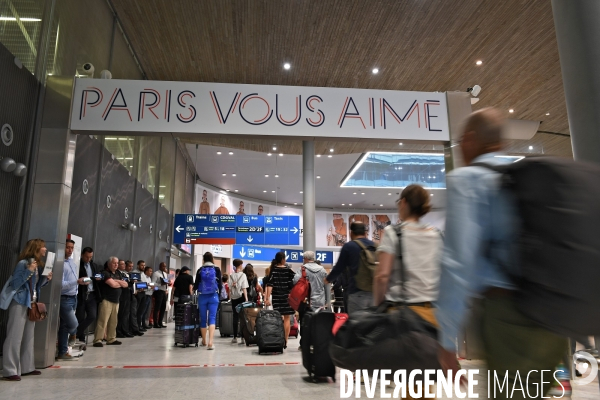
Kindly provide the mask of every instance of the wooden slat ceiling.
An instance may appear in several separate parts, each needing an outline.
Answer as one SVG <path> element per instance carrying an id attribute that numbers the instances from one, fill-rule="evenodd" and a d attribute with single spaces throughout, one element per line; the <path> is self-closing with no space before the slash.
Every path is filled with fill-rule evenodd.
<path id="1" fill-rule="evenodd" d="M 149 79 L 158 80 L 191 81 L 428 91 L 463 91 L 475 84 L 482 86 L 481 99 L 474 108 L 494 106 L 504 110 L 515 109 L 512 118 L 543 121 L 539 130 L 565 135 L 569 132 L 560 66 L 550 1 L 534 0 L 294 0 L 284 1 L 262 0 L 111 0 Z M 525 144 L 548 153 L 571 157 L 570 137 L 538 133 L 531 142 L 510 143 L 509 150 L 519 153 Z M 194 143 L 239 146 L 241 140 L 207 138 L 194 139 Z M 291 141 L 290 154 L 299 152 L 297 142 Z M 282 69 L 284 61 L 293 65 L 289 72 Z M 379 74 L 373 76 L 371 69 L 379 68 Z M 475 64 L 478 59 L 484 61 L 480 67 Z M 267 139 L 263 146 L 271 146 Z M 361 149 L 371 146 L 363 143 Z"/>

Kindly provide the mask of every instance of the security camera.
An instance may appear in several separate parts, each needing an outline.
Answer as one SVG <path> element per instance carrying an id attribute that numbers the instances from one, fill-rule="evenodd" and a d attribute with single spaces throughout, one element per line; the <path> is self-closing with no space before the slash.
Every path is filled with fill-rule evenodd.
<path id="1" fill-rule="evenodd" d="M 84 63 L 82 68 L 83 68 L 84 73 L 87 75 L 92 76 L 95 70 L 94 66 L 90 63 Z"/>
<path id="2" fill-rule="evenodd" d="M 472 87 L 467 88 L 467 92 L 470 92 L 473 97 L 478 97 L 478 96 L 480 93 L 482 88 L 478 85 L 475 85 Z"/>

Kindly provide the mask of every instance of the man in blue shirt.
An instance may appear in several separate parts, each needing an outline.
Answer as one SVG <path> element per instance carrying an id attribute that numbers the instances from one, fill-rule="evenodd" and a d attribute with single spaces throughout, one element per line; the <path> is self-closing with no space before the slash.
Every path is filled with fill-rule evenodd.
<path id="1" fill-rule="evenodd" d="M 507 269 L 516 274 L 513 246 L 516 235 L 516 209 L 507 193 L 501 190 L 500 174 L 483 167 L 473 166 L 454 170 L 447 176 L 447 215 L 439 296 L 436 315 L 440 326 L 440 360 L 443 370 L 457 370 L 456 353 L 456 341 L 468 315 L 468 303 L 471 298 L 483 297 L 483 316 L 480 326 L 488 368 L 503 381 L 508 370 L 509 395 L 515 383 L 517 389 L 512 398 L 521 398 L 522 390 L 529 389 L 529 395 L 534 395 L 541 385 L 542 377 L 545 382 L 553 381 L 551 372 L 546 372 L 545 378 L 539 374 L 543 370 L 554 370 L 566 348 L 566 340 L 534 323 L 520 312 L 514 298 L 515 287 L 508 277 Z M 498 157 L 501 149 L 501 135 L 504 125 L 503 117 L 498 110 L 487 108 L 474 113 L 468 118 L 460 144 L 465 164 L 482 163 L 494 165 L 509 162 L 506 158 Z M 525 384 L 521 390 L 517 374 Z M 545 384 L 543 394 L 550 388 Z"/>
<path id="2" fill-rule="evenodd" d="M 68 346 L 75 344 L 76 335 L 78 324 L 76 316 L 77 303 L 78 285 L 87 285 L 83 278 L 79 278 L 79 268 L 71 258 L 74 250 L 75 241 L 67 239 L 65 247 L 65 254 L 60 305 L 60 324 L 58 334 L 58 360 L 78 360 L 68 353 Z"/>
<path id="3" fill-rule="evenodd" d="M 360 240 L 366 248 L 374 252 L 376 251 L 374 243 L 370 240 L 366 238 L 366 227 L 364 223 L 360 222 L 353 222 L 350 226 L 350 232 L 351 240 L 343 245 L 337 262 L 329 274 L 325 279 L 325 283 L 334 282 L 344 274 L 347 278 L 347 286 L 344 290 L 344 294 L 348 293 L 347 304 L 347 310 L 348 314 L 367 308 L 373 303 L 373 296 L 372 291 L 363 291 L 356 287 L 355 275 L 357 274 L 360 260 L 361 248 L 355 241 Z"/>

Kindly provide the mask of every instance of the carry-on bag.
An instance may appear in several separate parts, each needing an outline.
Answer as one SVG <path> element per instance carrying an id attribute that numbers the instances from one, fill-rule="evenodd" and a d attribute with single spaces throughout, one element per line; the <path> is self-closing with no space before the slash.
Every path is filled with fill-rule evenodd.
<path id="1" fill-rule="evenodd" d="M 257 317 L 261 309 L 262 308 L 243 308 L 240 313 L 241 323 L 241 331 L 245 341 L 246 346 L 257 344 L 257 339 L 255 333 L 255 326 Z"/>
<path id="2" fill-rule="evenodd" d="M 301 347 L 302 357 L 302 362 L 310 377 L 315 380 L 319 377 L 331 377 L 335 382 L 335 374 L 336 370 L 329 354 L 329 346 L 333 339 L 333 328 L 336 318 L 334 313 L 326 311 L 316 312 L 308 311 L 304 316 L 302 323 L 302 343 Z"/>
<path id="3" fill-rule="evenodd" d="M 232 305 L 230 301 L 226 302 L 220 302 L 219 319 L 219 332 L 221 337 L 232 336 L 233 334 L 233 310 Z"/>
<path id="4" fill-rule="evenodd" d="M 175 346 L 180 343 L 185 347 L 192 345 L 198 348 L 199 338 L 199 324 L 198 317 L 199 317 L 197 305 L 189 303 L 185 304 L 177 304 L 175 311 L 175 331 L 174 338 Z"/>
<path id="5" fill-rule="evenodd" d="M 266 310 L 264 309 L 259 311 L 256 321 L 256 333 L 258 345 L 258 350 L 259 354 L 277 352 L 282 354 L 285 344 L 285 335 L 283 321 L 280 313 L 275 310 Z"/>

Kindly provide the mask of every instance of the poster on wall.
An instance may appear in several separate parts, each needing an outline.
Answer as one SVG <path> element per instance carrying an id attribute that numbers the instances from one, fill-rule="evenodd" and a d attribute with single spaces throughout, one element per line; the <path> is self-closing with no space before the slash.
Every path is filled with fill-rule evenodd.
<path id="1" fill-rule="evenodd" d="M 344 215 L 335 213 L 331 214 L 326 214 L 327 227 L 326 238 L 327 242 L 327 246 L 342 247 L 348 240 L 348 225 L 345 220 Z"/>
<path id="2" fill-rule="evenodd" d="M 349 216 L 348 221 L 348 227 L 350 228 L 351 224 L 354 222 L 360 222 L 364 224 L 366 229 L 366 236 L 369 240 L 370 238 L 370 220 L 368 215 L 364 214 L 353 214 Z"/>
<path id="3" fill-rule="evenodd" d="M 380 242 L 383 237 L 383 232 L 385 228 L 389 225 L 391 225 L 393 220 L 394 220 L 394 216 L 390 215 L 382 214 L 376 214 L 371 216 L 372 218 L 372 239 L 375 245 L 379 245 Z"/>
<path id="4" fill-rule="evenodd" d="M 232 210 L 231 201 L 227 195 L 216 193 L 215 196 L 215 203 L 219 205 L 218 206 L 214 212 L 213 213 L 213 214 L 220 215 L 228 215 L 232 214 L 229 211 L 231 208 Z"/>
<path id="5" fill-rule="evenodd" d="M 197 186 L 197 190 L 198 190 L 199 187 L 200 189 L 202 192 L 200 205 L 198 209 L 198 214 L 211 214 L 211 207 L 209 202 L 208 201 L 208 190 Z"/>
<path id="6" fill-rule="evenodd" d="M 271 215 L 270 208 L 269 206 L 265 206 L 259 203 L 255 204 L 253 203 L 250 208 L 251 209 L 251 213 L 257 215 Z"/>

